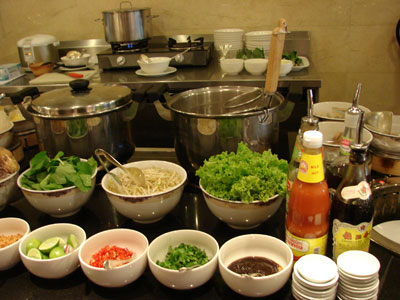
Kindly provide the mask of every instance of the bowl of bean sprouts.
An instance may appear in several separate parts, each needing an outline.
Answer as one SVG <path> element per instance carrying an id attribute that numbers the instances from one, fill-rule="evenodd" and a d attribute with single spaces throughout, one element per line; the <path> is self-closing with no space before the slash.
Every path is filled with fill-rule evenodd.
<path id="1" fill-rule="evenodd" d="M 110 171 L 120 178 L 121 184 L 117 183 L 112 175 L 106 174 L 101 181 L 101 185 L 113 207 L 122 215 L 131 219 L 136 222 L 145 224 L 157 222 L 174 209 L 179 202 L 187 179 L 187 174 L 184 168 L 177 164 L 171 162 L 158 160 L 145 160 L 128 163 L 122 166 L 126 168 L 135 167 L 141 169 L 145 176 L 146 186 L 137 185 L 121 168 L 115 168 Z"/>

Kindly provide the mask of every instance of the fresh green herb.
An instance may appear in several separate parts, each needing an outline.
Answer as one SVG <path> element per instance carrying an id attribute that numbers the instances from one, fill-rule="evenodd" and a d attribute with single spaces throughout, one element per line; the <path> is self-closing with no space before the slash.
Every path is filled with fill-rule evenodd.
<path id="1" fill-rule="evenodd" d="M 89 191 L 92 186 L 91 182 L 91 178 L 97 166 L 97 161 L 92 157 L 85 161 L 81 161 L 80 158 L 75 156 L 65 157 L 63 152 L 59 151 L 53 159 L 50 159 L 45 150 L 36 154 L 30 161 L 30 170 L 25 173 L 21 180 L 21 185 L 26 188 L 36 190 L 53 190 L 73 186 L 77 187 L 84 192 Z"/>
<path id="2" fill-rule="evenodd" d="M 297 51 L 293 51 L 289 53 L 283 53 L 282 56 L 283 59 L 287 59 L 292 61 L 295 66 L 298 66 L 302 64 L 303 62 L 301 58 L 299 57 L 298 56 Z"/>
<path id="3" fill-rule="evenodd" d="M 169 246 L 165 259 L 166 260 L 162 262 L 157 260 L 156 264 L 162 267 L 169 269 L 177 270 L 183 267 L 190 267 L 196 265 L 202 265 L 208 262 L 209 260 L 207 256 L 206 252 L 193 245 L 186 244 L 180 243 L 178 247 Z"/>
<path id="4" fill-rule="evenodd" d="M 225 151 L 220 154 L 211 157 L 196 171 L 196 175 L 200 177 L 202 185 L 207 192 L 219 198 L 245 202 L 262 201 L 268 201 L 269 198 L 277 194 L 283 196 L 286 192 L 286 187 L 287 171 L 288 165 L 286 160 L 279 158 L 269 150 L 262 153 L 254 152 L 248 148 L 249 147 L 241 141 L 238 145 L 237 153 L 233 152 L 229 153 Z"/>
<path id="5" fill-rule="evenodd" d="M 241 59 L 260 58 L 265 58 L 265 54 L 263 49 L 257 48 L 256 48 L 253 50 L 251 50 L 246 48 L 242 50 L 238 50 L 236 57 L 237 58 Z"/>

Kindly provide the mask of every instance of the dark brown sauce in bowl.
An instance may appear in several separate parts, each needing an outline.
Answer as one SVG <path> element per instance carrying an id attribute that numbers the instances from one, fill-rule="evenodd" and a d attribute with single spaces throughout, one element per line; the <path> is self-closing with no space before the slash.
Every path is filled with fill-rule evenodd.
<path id="1" fill-rule="evenodd" d="M 231 263 L 227 268 L 234 272 L 240 274 L 245 274 L 257 277 L 267 276 L 278 272 L 283 269 L 279 264 L 270 259 L 264 257 L 254 256 L 247 257 L 241 258 Z"/>

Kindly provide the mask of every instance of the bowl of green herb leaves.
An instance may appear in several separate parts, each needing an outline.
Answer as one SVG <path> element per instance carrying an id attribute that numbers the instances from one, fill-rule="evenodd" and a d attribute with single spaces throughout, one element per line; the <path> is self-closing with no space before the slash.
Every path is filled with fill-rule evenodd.
<path id="1" fill-rule="evenodd" d="M 200 177 L 200 187 L 207 205 L 210 210 L 217 218 L 226 223 L 231 227 L 237 229 L 249 229 L 257 227 L 276 213 L 280 206 L 286 191 L 287 167 L 287 161 L 279 158 L 269 150 L 260 153 L 253 151 L 245 144 L 240 141 L 236 153 L 226 151 L 213 156 L 206 160 L 202 166 L 196 171 L 196 175 Z"/>
<path id="2" fill-rule="evenodd" d="M 150 243 L 147 254 L 149 267 L 152 273 L 161 284 L 170 288 L 180 290 L 186 290 L 195 288 L 200 286 L 207 282 L 214 274 L 218 265 L 217 261 L 219 249 L 218 242 L 210 235 L 204 232 L 197 230 L 174 230 L 159 236 Z"/>
<path id="3" fill-rule="evenodd" d="M 88 201 L 94 190 L 97 171 L 97 161 L 92 157 L 86 160 L 75 156 L 65 157 L 62 151 L 58 152 L 52 159 L 48 156 L 46 150 L 36 154 L 30 161 L 30 168 L 24 171 L 17 179 L 17 184 L 25 197 L 32 206 L 38 210 L 54 217 L 66 217 L 77 213 L 81 208 Z"/>

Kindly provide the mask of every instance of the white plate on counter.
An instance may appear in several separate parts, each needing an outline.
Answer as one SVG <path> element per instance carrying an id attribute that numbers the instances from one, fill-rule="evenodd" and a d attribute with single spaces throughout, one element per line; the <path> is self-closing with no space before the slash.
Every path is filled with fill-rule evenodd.
<path id="1" fill-rule="evenodd" d="M 374 226 L 371 232 L 371 239 L 378 244 L 396 253 L 400 254 L 400 220 L 393 220 L 395 221 L 390 221 L 378 224 Z"/>
<path id="2" fill-rule="evenodd" d="M 153 77 L 163 76 L 166 75 L 171 74 L 177 71 L 178 70 L 174 67 L 168 67 L 165 72 L 151 74 L 147 73 L 145 73 L 142 69 L 138 69 L 136 72 L 136 74 L 140 76 Z"/>
<path id="3" fill-rule="evenodd" d="M 302 59 L 302 64 L 298 66 L 293 66 L 292 70 L 290 71 L 299 71 L 310 66 L 310 63 L 307 57 L 301 56 L 298 57 Z"/>

